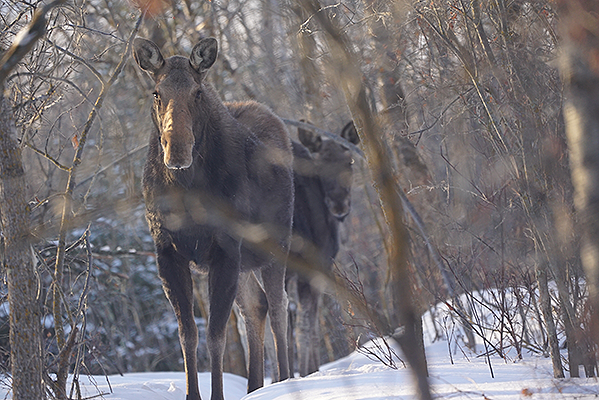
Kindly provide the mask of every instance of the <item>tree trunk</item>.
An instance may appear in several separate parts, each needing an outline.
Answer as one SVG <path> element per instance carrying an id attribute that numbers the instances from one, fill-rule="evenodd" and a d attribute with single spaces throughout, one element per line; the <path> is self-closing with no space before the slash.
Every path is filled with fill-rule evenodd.
<path id="1" fill-rule="evenodd" d="M 321 94 L 323 82 L 321 73 L 316 62 L 318 55 L 318 45 L 313 35 L 301 34 L 294 37 L 295 50 L 299 56 L 299 71 L 301 75 L 301 87 L 300 92 L 302 107 L 302 111 L 301 118 L 316 124 L 320 123 L 324 120 L 322 98 Z M 301 32 L 302 26 L 309 16 L 303 8 L 295 2 L 291 2 L 290 8 L 295 18 L 293 28 Z"/>
<path id="2" fill-rule="evenodd" d="M 553 368 L 554 378 L 564 378 L 563 366 L 562 366 L 559 348 L 559 344 L 557 336 L 555 323 L 553 317 L 551 302 L 551 299 L 548 288 L 547 268 L 543 265 L 537 265 L 536 270 L 537 280 L 539 288 L 539 296 L 541 308 L 547 331 L 548 342 Z"/>
<path id="3" fill-rule="evenodd" d="M 46 398 L 42 382 L 41 311 L 37 295 L 39 282 L 35 272 L 30 246 L 29 211 L 25 193 L 25 178 L 20 149 L 16 141 L 16 128 L 12 112 L 7 99 L 0 94 L 0 209 L 2 232 L 4 236 L 5 264 L 7 273 L 8 295 L 10 310 L 10 336 L 13 400 L 29 399 L 36 400 Z"/>
<path id="4" fill-rule="evenodd" d="M 562 39 L 562 54 L 560 66 L 565 91 L 564 113 L 570 158 L 572 178 L 575 191 L 575 204 L 582 234 L 581 247 L 581 259 L 586 273 L 590 300 L 592 337 L 596 345 L 599 338 L 599 101 L 599 37 L 595 28 L 599 23 L 597 16 L 599 12 L 599 1 L 585 0 L 558 0 Z"/>
<path id="5" fill-rule="evenodd" d="M 407 234 L 403 219 L 403 209 L 401 199 L 396 192 L 396 183 L 388 148 L 382 139 L 381 129 L 374 116 L 368 102 L 363 78 L 356 56 L 343 31 L 337 28 L 321 8 L 320 2 L 313 0 L 303 0 L 302 4 L 320 24 L 325 34 L 331 52 L 329 76 L 334 76 L 344 93 L 349 108 L 361 139 L 385 215 L 388 224 L 392 233 L 392 247 L 389 263 L 390 280 L 393 291 L 393 301 L 394 309 L 403 328 L 403 332 L 393 335 L 400 345 L 405 356 L 412 369 L 418 398 L 422 400 L 432 399 L 428 382 L 424 350 L 418 343 L 418 321 L 420 317 L 414 308 L 407 250 Z"/>
<path id="6" fill-rule="evenodd" d="M 13 400 L 33 400 L 45 398 L 45 388 L 42 381 L 43 367 L 43 358 L 41 336 L 41 308 L 38 297 L 39 282 L 35 272 L 30 245 L 31 237 L 29 226 L 29 209 L 25 192 L 25 176 L 20 148 L 16 140 L 16 127 L 12 110 L 4 96 L 4 83 L 6 78 L 45 32 L 46 26 L 45 16 L 52 8 L 62 4 L 65 0 L 56 0 L 38 9 L 29 24 L 20 33 L 9 49 L 4 53 L 0 62 L 0 214 L 1 230 L 4 237 L 4 260 L 7 273 L 8 295 L 10 310 L 9 322 L 10 326 L 11 365 Z"/>

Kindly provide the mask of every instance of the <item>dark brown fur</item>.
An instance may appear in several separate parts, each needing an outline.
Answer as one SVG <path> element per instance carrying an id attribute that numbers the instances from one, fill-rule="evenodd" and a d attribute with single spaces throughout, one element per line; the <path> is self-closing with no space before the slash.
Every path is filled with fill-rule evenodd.
<path id="1" fill-rule="evenodd" d="M 319 135 L 299 128 L 298 136 L 303 145 L 293 142 L 295 199 L 293 225 L 293 235 L 301 237 L 308 244 L 291 247 L 296 256 L 321 264 L 316 269 L 324 269 L 330 271 L 333 261 L 339 251 L 339 224 L 346 217 L 350 210 L 350 193 L 352 181 L 352 155 L 348 148 L 332 140 L 323 140 Z M 319 316 L 318 312 L 321 296 L 319 289 L 311 285 L 309 276 L 298 274 L 297 285 L 298 298 L 296 339 L 298 351 L 299 372 L 302 377 L 318 370 L 320 358 L 318 326 Z M 341 136 L 352 143 L 357 144 L 359 140 L 352 121 L 342 129 Z M 293 370 L 293 352 L 290 351 L 290 365 Z M 295 325 L 295 319 L 290 317 L 291 326 Z"/>
<path id="2" fill-rule="evenodd" d="M 264 234 L 275 240 L 284 252 L 288 249 L 291 225 L 293 197 L 291 144 L 283 123 L 266 107 L 254 102 L 223 104 L 213 87 L 204 81 L 205 73 L 214 63 L 217 51 L 216 39 L 204 39 L 193 48 L 190 58 L 176 56 L 164 59 L 156 45 L 144 39 L 135 39 L 134 54 L 138 65 L 149 73 L 156 83 L 152 116 L 155 128 L 151 134 L 148 157 L 144 171 L 143 184 L 147 220 L 156 246 L 158 270 L 166 294 L 176 313 L 187 378 L 187 400 L 199 400 L 196 357 L 198 334 L 193 315 L 193 293 L 190 267 L 197 266 L 207 270 L 209 277 L 209 316 L 207 338 L 212 370 L 212 399 L 223 399 L 222 364 L 225 339 L 225 328 L 235 297 L 246 320 L 250 352 L 248 392 L 263 386 L 263 344 L 266 313 L 270 314 L 276 343 L 281 380 L 288 377 L 286 330 L 286 313 L 287 301 L 284 285 L 285 267 L 280 261 L 244 244 L 243 236 L 248 240 Z M 263 289 L 255 276 L 256 272 L 261 272 Z"/>

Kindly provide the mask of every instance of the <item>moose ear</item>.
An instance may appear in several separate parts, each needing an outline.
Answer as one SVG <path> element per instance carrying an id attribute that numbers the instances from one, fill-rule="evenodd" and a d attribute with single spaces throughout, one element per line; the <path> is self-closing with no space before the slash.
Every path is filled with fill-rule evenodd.
<path id="1" fill-rule="evenodd" d="M 360 142 L 360 139 L 358 135 L 354 124 L 353 121 L 351 121 L 345 125 L 342 130 L 340 136 L 347 140 L 348 141 L 356 145 Z"/>
<path id="2" fill-rule="evenodd" d="M 321 149 L 322 143 L 322 139 L 320 135 L 311 131 L 305 130 L 298 127 L 298 138 L 303 145 L 312 153 L 317 152 Z M 306 121 L 301 120 L 302 123 Z"/>
<path id="3" fill-rule="evenodd" d="M 198 44 L 196 44 L 192 50 L 190 57 L 190 64 L 197 72 L 201 73 L 209 69 L 213 65 L 216 60 L 218 50 L 218 46 L 216 38 L 206 38 L 201 40 Z"/>
<path id="4" fill-rule="evenodd" d="M 155 74 L 164 64 L 164 59 L 157 45 L 151 41 L 137 37 L 134 41 L 134 57 L 140 68 L 150 73 Z"/>

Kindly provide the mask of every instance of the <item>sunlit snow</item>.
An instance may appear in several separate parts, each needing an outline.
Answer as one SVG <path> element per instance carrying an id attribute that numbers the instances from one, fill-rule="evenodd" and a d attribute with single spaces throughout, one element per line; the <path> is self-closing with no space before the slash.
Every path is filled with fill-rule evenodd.
<path id="1" fill-rule="evenodd" d="M 577 378 L 553 379 L 551 359 L 524 351 L 520 361 L 510 352 L 505 360 L 496 355 L 483 357 L 484 345 L 478 345 L 478 352 L 474 353 L 459 342 L 459 327 L 451 322 L 452 342 L 450 347 L 446 340 L 434 339 L 430 315 L 426 314 L 424 327 L 427 358 L 433 396 L 438 399 L 479 399 L 483 400 L 544 399 L 599 399 L 599 381 L 595 378 Z M 251 394 L 246 394 L 246 379 L 230 374 L 224 376 L 226 400 L 358 400 L 414 399 L 415 395 L 410 373 L 400 360 L 395 360 L 399 369 L 391 369 L 362 350 L 334 362 L 321 366 L 320 371 L 307 377 L 267 385 Z M 183 372 L 149 372 L 110 376 L 81 377 L 82 397 L 115 400 L 185 400 L 185 377 Z M 210 372 L 199 373 L 201 395 L 203 399 L 210 399 Z M 373 345 L 380 342 L 367 342 L 365 347 L 373 352 L 386 346 Z M 10 392 L 0 387 L 0 398 L 10 398 Z M 389 340 L 390 347 L 401 357 L 401 353 L 393 341 Z M 480 315 L 482 321 L 493 317 Z"/>

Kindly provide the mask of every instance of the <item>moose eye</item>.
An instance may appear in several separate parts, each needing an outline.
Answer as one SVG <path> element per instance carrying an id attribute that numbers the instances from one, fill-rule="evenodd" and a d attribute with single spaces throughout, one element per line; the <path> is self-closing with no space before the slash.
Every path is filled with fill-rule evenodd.
<path id="1" fill-rule="evenodd" d="M 161 101 L 160 94 L 157 92 L 155 92 L 153 93 L 154 101 L 155 106 L 160 107 L 161 107 Z"/>
<path id="2" fill-rule="evenodd" d="M 201 96 L 202 92 L 201 90 L 197 90 L 195 97 L 197 101 L 198 100 L 199 100 Z"/>

